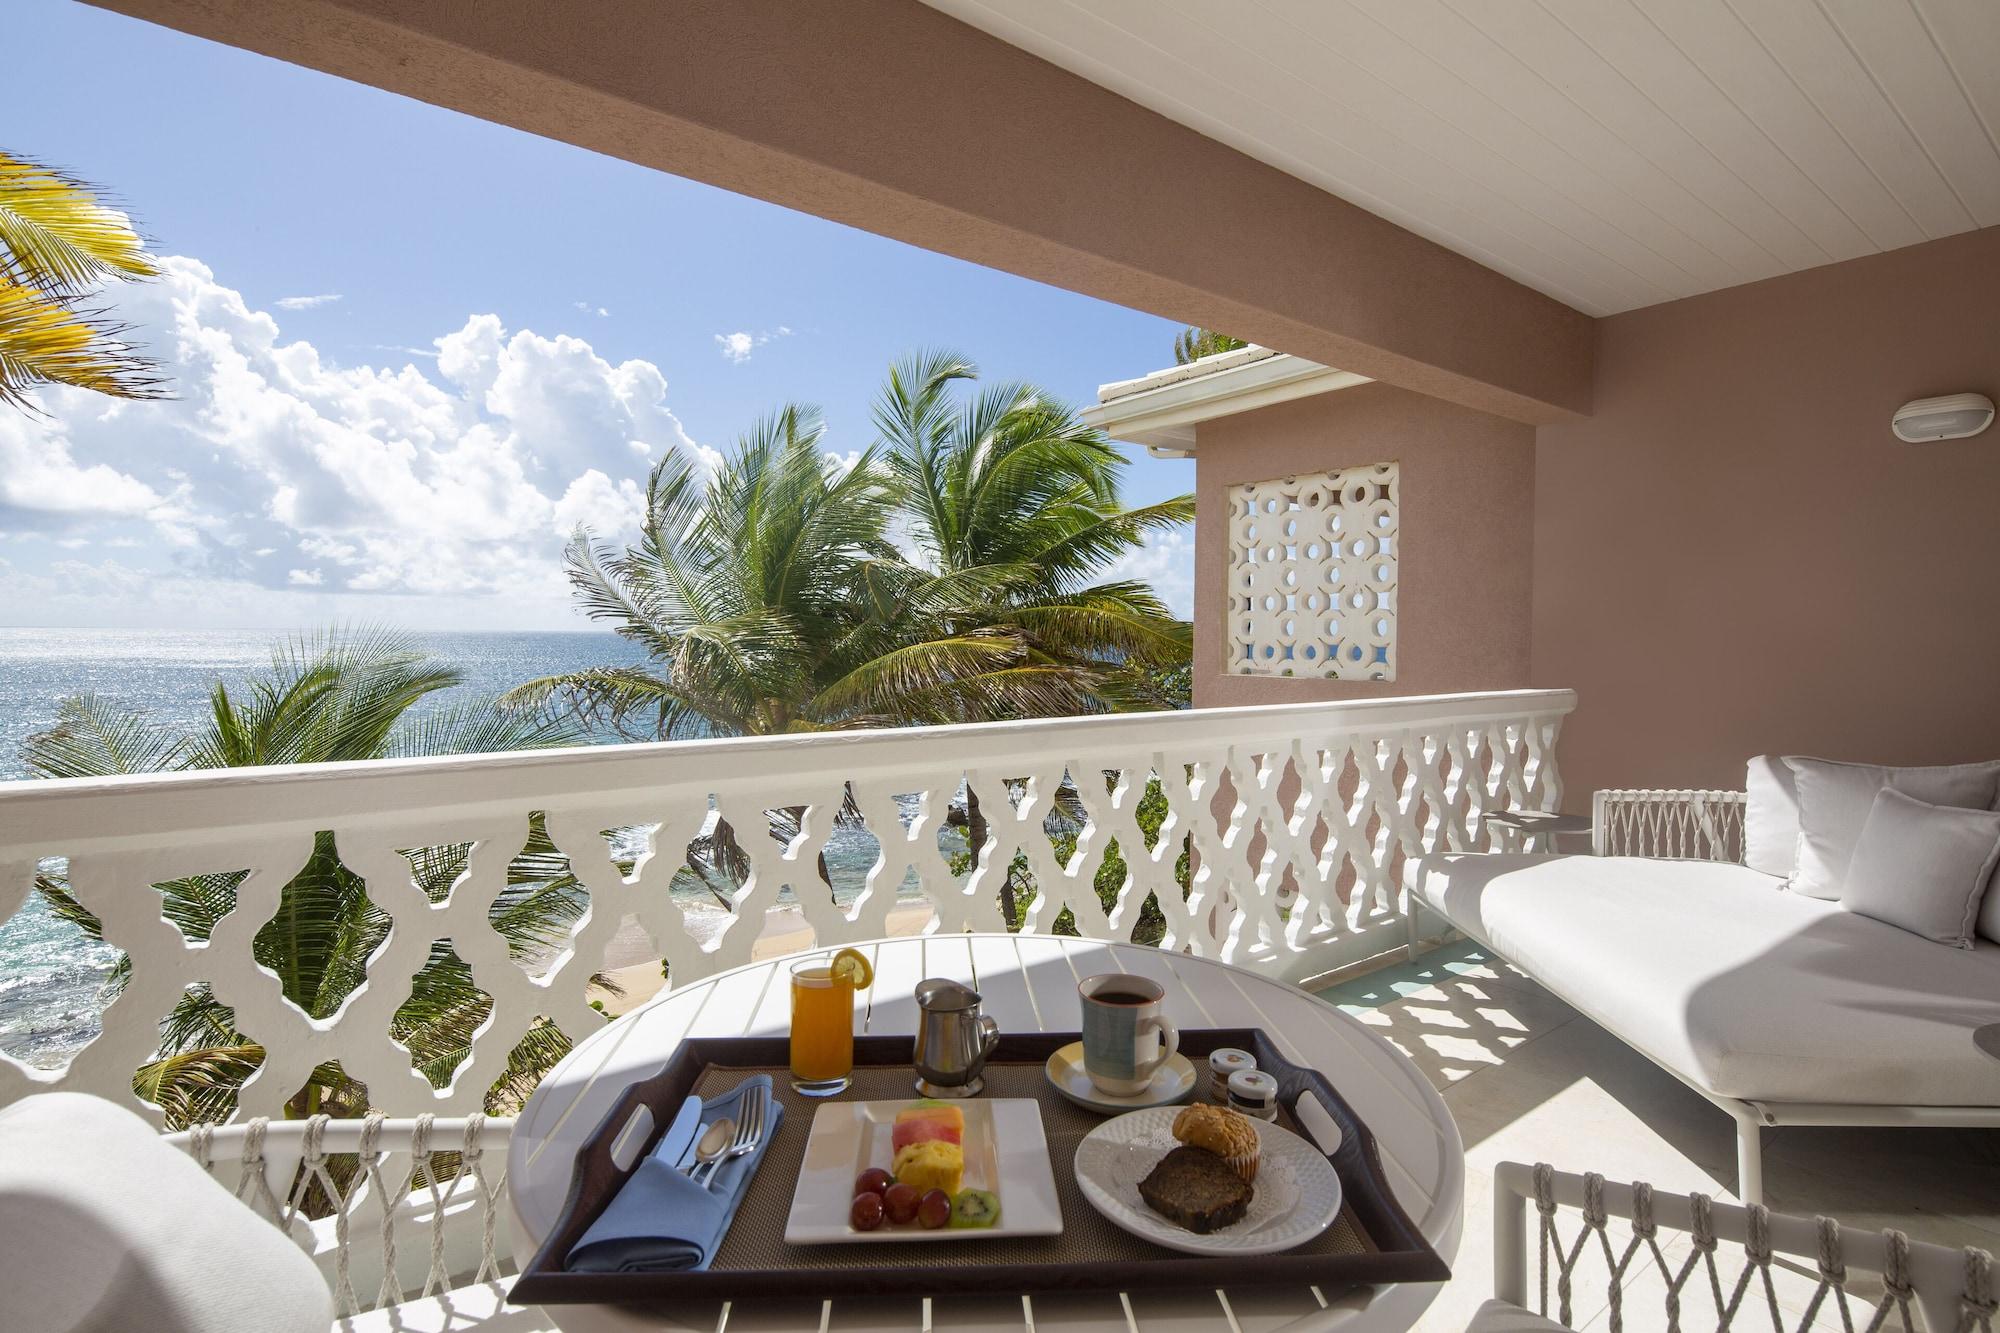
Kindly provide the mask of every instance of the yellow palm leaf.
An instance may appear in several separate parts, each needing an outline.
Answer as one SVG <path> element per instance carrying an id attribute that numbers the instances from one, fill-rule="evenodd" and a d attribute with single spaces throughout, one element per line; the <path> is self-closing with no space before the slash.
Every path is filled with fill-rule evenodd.
<path id="1" fill-rule="evenodd" d="M 156 398 L 166 396 L 152 364 L 119 339 L 122 328 L 30 287 L 0 276 L 0 402 L 31 409 L 28 391 L 45 383 L 65 384 L 123 398 Z"/>
<path id="2" fill-rule="evenodd" d="M 137 278 L 157 276 L 158 269 L 126 215 L 102 203 L 86 185 L 33 162 L 0 150 L 0 273 L 16 282 L 64 296 L 79 295 L 100 280 L 122 277 Z"/>

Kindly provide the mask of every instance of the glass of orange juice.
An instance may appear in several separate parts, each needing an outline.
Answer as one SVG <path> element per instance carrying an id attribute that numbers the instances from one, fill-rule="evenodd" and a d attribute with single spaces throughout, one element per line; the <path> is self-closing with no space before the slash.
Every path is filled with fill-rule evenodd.
<path id="1" fill-rule="evenodd" d="M 805 1096 L 824 1097 L 840 1093 L 850 1086 L 854 1060 L 854 994 L 872 981 L 872 969 L 863 955 L 848 948 L 830 957 L 820 956 L 798 960 L 791 968 L 790 1072 L 793 1089 Z"/>

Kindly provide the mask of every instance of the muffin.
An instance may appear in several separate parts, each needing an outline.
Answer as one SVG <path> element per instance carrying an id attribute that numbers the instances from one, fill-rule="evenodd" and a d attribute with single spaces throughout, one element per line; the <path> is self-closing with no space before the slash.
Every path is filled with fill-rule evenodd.
<path id="1" fill-rule="evenodd" d="M 1260 1155 L 1260 1141 L 1254 1123 L 1247 1117 L 1231 1109 L 1203 1104 L 1192 1104 L 1182 1110 L 1173 1122 L 1172 1135 L 1183 1143 L 1209 1151 L 1224 1159 L 1240 1178 L 1247 1182 L 1254 1181 L 1258 1170 Z"/>

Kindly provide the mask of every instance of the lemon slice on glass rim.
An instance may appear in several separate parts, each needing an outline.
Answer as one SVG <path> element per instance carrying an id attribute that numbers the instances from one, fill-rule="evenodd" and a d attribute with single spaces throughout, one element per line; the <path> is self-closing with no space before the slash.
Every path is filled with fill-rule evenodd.
<path id="1" fill-rule="evenodd" d="M 828 969 L 830 976 L 836 980 L 845 981 L 854 989 L 867 989 L 873 982 L 873 969 L 867 958 L 857 950 L 844 947 L 833 956 Z"/>

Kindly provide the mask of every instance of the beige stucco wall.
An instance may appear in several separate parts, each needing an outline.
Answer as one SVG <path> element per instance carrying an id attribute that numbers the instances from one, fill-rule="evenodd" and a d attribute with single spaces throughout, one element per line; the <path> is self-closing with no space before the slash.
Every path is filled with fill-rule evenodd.
<path id="1" fill-rule="evenodd" d="M 2000 398 L 2000 227 L 1600 320 L 1593 416 L 1538 432 L 1533 683 L 1577 688 L 1581 698 L 1559 751 L 1575 809 L 1599 786 L 1740 786 L 1744 757 L 1761 751 L 1804 752 L 1857 760 L 1927 763 L 2000 757 L 2000 427 L 1959 443 L 1904 445 L 1890 435 L 1890 413 L 1908 399 L 1968 390 Z"/>
<path id="2" fill-rule="evenodd" d="M 1530 594 L 1534 449 L 1532 428 L 1387 385 L 1371 384 L 1204 422 L 1198 429 L 1194 701 L 1201 707 L 1519 687 L 1530 683 Z M 1392 682 L 1345 682 L 1226 674 L 1224 668 L 1229 486 L 1392 459 L 1401 463 L 1398 677 Z"/>

